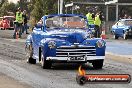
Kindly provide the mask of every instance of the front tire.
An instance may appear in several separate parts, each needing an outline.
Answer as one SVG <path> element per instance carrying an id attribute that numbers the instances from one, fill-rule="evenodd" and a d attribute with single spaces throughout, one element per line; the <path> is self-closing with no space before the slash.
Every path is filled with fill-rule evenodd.
<path id="1" fill-rule="evenodd" d="M 42 51 L 38 53 L 42 53 L 39 55 L 41 55 L 41 65 L 43 69 L 50 69 L 52 65 L 51 61 L 46 60 L 44 56 L 43 57 Z"/>
<path id="2" fill-rule="evenodd" d="M 128 36 L 126 32 L 123 34 L 123 39 L 126 40 L 128 39 Z"/>
<path id="3" fill-rule="evenodd" d="M 114 35 L 114 39 L 118 39 L 119 38 L 115 33 Z"/>
<path id="4" fill-rule="evenodd" d="M 50 69 L 52 65 L 51 61 L 46 61 L 48 60 L 41 59 L 41 65 L 43 69 Z"/>
<path id="5" fill-rule="evenodd" d="M 104 60 L 96 60 L 92 62 L 92 64 L 95 69 L 102 69 Z"/>

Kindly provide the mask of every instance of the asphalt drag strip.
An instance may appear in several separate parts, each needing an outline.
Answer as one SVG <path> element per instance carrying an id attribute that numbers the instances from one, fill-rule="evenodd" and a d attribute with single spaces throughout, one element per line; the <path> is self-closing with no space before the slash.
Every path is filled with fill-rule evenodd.
<path id="1" fill-rule="evenodd" d="M 20 39 L 15 41 L 15 40 L 10 39 L 0 38 L 0 74 L 4 74 L 6 76 L 10 77 L 15 80 L 17 80 L 17 84 L 21 83 L 27 85 L 28 85 L 34 88 L 81 88 L 79 87 L 84 88 L 132 88 L 132 83 L 126 84 L 88 84 L 81 86 L 77 84 L 76 80 L 76 76 L 78 73 L 78 69 L 79 65 L 77 64 L 65 64 L 67 63 L 62 64 L 58 63 L 53 65 L 52 69 L 42 69 L 40 64 L 34 64 L 36 65 L 26 63 L 25 50 L 24 48 L 25 40 Z M 86 71 L 87 74 L 128 74 L 132 75 L 132 64 L 128 61 L 131 61 L 127 58 L 128 60 L 125 59 L 125 58 L 109 56 L 106 55 L 106 58 L 104 64 L 103 69 L 101 69 L 95 70 L 90 63 L 83 65 L 83 67 Z M 115 59 L 118 58 L 117 60 Z"/>

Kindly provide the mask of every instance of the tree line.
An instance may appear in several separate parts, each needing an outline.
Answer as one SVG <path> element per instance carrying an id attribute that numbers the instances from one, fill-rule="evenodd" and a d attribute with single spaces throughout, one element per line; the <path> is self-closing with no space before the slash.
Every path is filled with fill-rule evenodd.
<path id="1" fill-rule="evenodd" d="M 16 4 L 7 2 L 9 1 L 7 0 L 2 0 L 2 2 L 0 4 L 0 16 L 9 15 L 13 15 L 13 12 L 14 14 L 19 6 L 20 8 L 21 6 L 22 10 L 27 10 L 28 13 L 31 19 L 34 19 L 35 21 L 39 21 L 42 16 L 48 14 L 46 13 L 51 14 L 57 14 L 58 12 L 58 0 L 30 0 L 30 2 L 27 2 L 27 0 L 21 0 Z M 79 5 L 80 7 L 80 9 L 74 11 L 74 13 L 83 14 L 85 15 L 88 11 L 87 10 L 87 6 L 88 8 L 91 7 L 93 8 L 94 7 L 96 6 L 93 6 L 93 7 L 88 5 Z M 132 12 L 129 10 L 132 10 L 131 6 L 130 8 L 124 7 L 120 7 L 119 14 L 122 10 L 126 12 L 126 13 L 129 12 L 130 12 L 131 15 Z M 109 0 L 72 0 L 73 1 L 80 1 L 78 2 L 85 1 L 102 2 L 111 1 Z M 132 2 L 132 0 L 119 0 L 119 2 Z M 71 0 L 66 0 L 64 0 L 64 4 L 65 4 L 69 2 L 71 2 Z M 99 9 L 103 10 L 103 8 L 105 12 L 105 8 L 100 6 L 99 5 Z M 71 13 L 71 9 L 70 7 L 67 13 Z M 66 9 L 64 7 L 63 12 L 66 13 Z"/>

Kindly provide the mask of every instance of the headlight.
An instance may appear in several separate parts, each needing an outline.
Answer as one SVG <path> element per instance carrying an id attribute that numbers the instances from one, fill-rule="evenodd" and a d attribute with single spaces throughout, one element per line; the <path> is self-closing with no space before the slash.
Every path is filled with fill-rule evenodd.
<path id="1" fill-rule="evenodd" d="M 56 47 L 56 42 L 54 41 L 49 41 L 48 46 L 51 50 L 52 49 Z"/>
<path id="2" fill-rule="evenodd" d="M 96 43 L 96 45 L 99 49 L 100 48 L 104 47 L 106 43 L 104 43 L 106 42 L 102 40 L 98 40 Z"/>

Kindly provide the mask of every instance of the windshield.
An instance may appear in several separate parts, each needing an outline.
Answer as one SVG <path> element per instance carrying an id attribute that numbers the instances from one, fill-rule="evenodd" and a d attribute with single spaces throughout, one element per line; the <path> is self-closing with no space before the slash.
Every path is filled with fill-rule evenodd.
<path id="1" fill-rule="evenodd" d="M 46 27 L 50 30 L 54 29 L 55 28 L 68 28 L 72 29 L 70 28 L 75 29 L 77 28 L 80 29 L 78 28 L 82 29 L 83 27 L 83 29 L 87 28 L 87 23 L 84 18 L 82 18 L 78 16 L 63 17 L 58 16 L 55 16 L 51 18 L 47 18 L 45 24 L 46 22 Z"/>
<path id="2" fill-rule="evenodd" d="M 125 23 L 125 25 L 130 26 L 132 26 L 132 20 L 126 20 Z"/>

